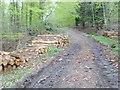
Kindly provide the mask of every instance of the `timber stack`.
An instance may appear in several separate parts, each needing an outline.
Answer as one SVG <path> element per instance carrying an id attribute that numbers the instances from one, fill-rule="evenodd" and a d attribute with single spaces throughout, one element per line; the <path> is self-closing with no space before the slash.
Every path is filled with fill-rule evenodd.
<path id="1" fill-rule="evenodd" d="M 27 47 L 23 49 L 18 51 L 14 51 L 10 53 L 4 52 L 5 51 L 0 51 L 0 72 L 4 71 L 8 71 L 9 70 L 14 69 L 22 65 L 24 65 L 22 64 L 28 62 L 28 59 L 25 59 L 25 53 L 30 52 L 28 53 L 32 52 L 36 52 L 33 54 L 37 53 L 35 54 L 42 54 L 47 52 L 51 47 L 52 46 L 58 47 L 61 46 L 66 46 L 68 43 L 68 36 L 62 35 L 38 35 L 38 36 L 34 38 L 31 42 L 32 43 L 29 43 Z"/>
<path id="2" fill-rule="evenodd" d="M 0 52 L 0 73 L 2 71 L 6 71 L 17 68 L 18 67 L 21 65 L 22 65 L 22 63 L 26 60 L 22 57 L 24 56 L 21 56 L 20 52 L 19 54 L 14 52 L 10 53 L 5 52 L 1 51 Z"/>
<path id="3" fill-rule="evenodd" d="M 117 39 L 118 39 L 118 32 L 116 31 L 104 31 L 102 35 L 103 36 L 112 38 Z"/>
<path id="4" fill-rule="evenodd" d="M 50 48 L 48 45 L 43 46 L 45 45 L 35 45 L 31 44 L 28 46 L 30 47 L 19 51 L 22 53 L 27 52 L 36 52 L 36 54 L 42 54 L 47 52 Z"/>
<path id="5" fill-rule="evenodd" d="M 60 47 L 58 46 L 63 46 L 67 45 L 68 41 L 68 36 L 62 35 L 38 35 L 37 37 L 32 40 L 32 44 L 47 44 L 52 45 L 50 44 Z"/>

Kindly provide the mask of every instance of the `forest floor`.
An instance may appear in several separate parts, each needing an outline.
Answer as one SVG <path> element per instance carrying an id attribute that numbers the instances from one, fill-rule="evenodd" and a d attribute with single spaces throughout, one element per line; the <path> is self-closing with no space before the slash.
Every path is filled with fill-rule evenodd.
<path id="1" fill-rule="evenodd" d="M 102 45 L 96 41 L 88 37 L 87 34 L 81 32 L 75 29 L 69 28 L 61 28 L 61 30 L 63 30 L 67 31 L 71 39 L 71 42 L 67 48 L 65 48 L 65 50 L 60 52 L 50 59 L 48 64 L 43 68 L 39 70 L 37 70 L 31 73 L 22 80 L 15 85 L 14 88 L 118 88 L 118 76 L 117 72 L 118 70 L 115 66 L 114 64 L 110 64 L 110 60 L 109 55 L 111 58 L 114 57 L 114 53 L 105 46 Z"/>

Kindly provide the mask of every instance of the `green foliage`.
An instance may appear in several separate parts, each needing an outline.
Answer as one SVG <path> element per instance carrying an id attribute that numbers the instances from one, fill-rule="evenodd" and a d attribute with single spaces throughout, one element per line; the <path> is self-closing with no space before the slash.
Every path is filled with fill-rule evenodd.
<path id="1" fill-rule="evenodd" d="M 20 38 L 20 37 L 24 37 L 25 36 L 18 33 L 17 33 L 13 35 L 2 35 L 2 38 L 5 38 L 9 40 L 16 40 Z"/>
<path id="2" fill-rule="evenodd" d="M 3 76 L 2 82 L 0 82 L 1 83 L 5 82 L 3 83 L 5 83 L 5 87 L 9 87 L 14 86 L 17 82 L 23 78 L 23 74 L 24 75 L 33 71 L 32 70 L 31 68 L 25 68 L 27 69 L 23 68 L 18 68 L 16 69 L 15 69 L 11 71 L 3 73 L 0 73 L 1 76 Z"/>
<path id="3" fill-rule="evenodd" d="M 113 22 L 118 22 L 118 6 L 117 4 L 119 3 L 113 2 L 80 2 L 76 7 L 76 12 L 77 14 L 80 19 L 80 23 L 83 24 L 83 28 L 84 26 L 84 25 L 87 21 L 93 28 L 98 30 L 102 28 L 105 28 L 109 30 L 116 29 L 118 28 L 115 28 L 111 25 L 115 23 Z"/>
<path id="4" fill-rule="evenodd" d="M 99 43 L 103 43 L 105 45 L 109 45 L 116 44 L 118 40 L 109 38 L 108 37 L 100 36 L 88 35 L 95 39 L 99 41 L 101 42 Z"/>
<path id="5" fill-rule="evenodd" d="M 80 19 L 80 23 L 82 24 L 85 25 L 85 22 L 90 22 L 88 23 L 92 26 L 96 26 L 94 27 L 98 28 L 103 26 L 103 19 L 104 21 L 103 12 L 102 3 L 87 2 L 82 2 L 78 4 L 76 8 L 76 11 Z M 86 26 L 82 26 L 84 27 Z"/>
<path id="6" fill-rule="evenodd" d="M 54 55 L 55 54 L 57 53 L 55 52 L 62 51 L 62 49 L 58 48 L 54 48 L 54 47 L 50 49 L 49 49 L 47 53 L 44 54 L 45 56 L 50 57 Z"/>
<path id="7" fill-rule="evenodd" d="M 13 33 L 26 32 L 26 33 L 30 32 L 27 30 L 31 29 L 32 30 L 38 34 L 48 33 L 45 29 L 45 25 L 46 21 L 44 20 L 43 20 L 46 15 L 46 14 L 51 8 L 51 3 L 49 2 L 42 2 L 44 3 L 36 2 L 13 2 L 15 1 L 9 3 L 9 4 L 4 2 L 0 2 L 1 6 L 2 5 L 1 9 L 2 7 L 2 14 L 1 12 L 2 18 L 2 33 L 4 34 L 3 36 L 7 38 L 14 39 L 18 36 L 19 38 L 19 35 L 15 36 L 17 35 L 11 36 L 6 36 L 9 34 L 13 35 Z"/>
<path id="8" fill-rule="evenodd" d="M 112 39 L 107 37 L 101 36 L 87 35 L 93 38 L 101 43 L 105 45 L 111 46 L 111 45 L 115 44 L 117 46 L 115 48 L 111 48 L 116 54 L 120 59 L 120 57 L 119 52 L 120 54 L 120 50 L 119 47 L 120 49 L 120 44 L 118 44 L 118 40 L 116 39 Z"/>
<path id="9" fill-rule="evenodd" d="M 75 16 L 76 11 L 75 13 L 75 8 L 74 8 L 76 4 L 76 2 L 58 2 L 56 7 L 54 11 L 49 18 L 48 21 L 54 25 L 55 26 L 62 27 L 63 26 L 70 25 L 75 23 L 75 19 L 76 15 Z"/>

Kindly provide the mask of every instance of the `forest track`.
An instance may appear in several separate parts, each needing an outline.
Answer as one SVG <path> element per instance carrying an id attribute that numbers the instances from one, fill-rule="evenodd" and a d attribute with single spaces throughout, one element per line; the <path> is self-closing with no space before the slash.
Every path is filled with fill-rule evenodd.
<path id="1" fill-rule="evenodd" d="M 77 30 L 70 28 L 61 28 L 61 30 L 65 30 L 69 33 L 70 37 L 72 40 L 72 42 L 66 49 L 55 56 L 54 57 L 48 65 L 42 69 L 39 70 L 36 74 L 32 74 L 25 78 L 13 87 L 16 88 L 118 88 L 118 77 L 117 73 L 110 72 L 111 69 L 117 71 L 117 68 L 114 67 L 114 65 L 109 65 L 109 61 L 105 60 L 105 53 L 109 53 L 107 51 L 103 52 L 103 49 L 107 48 L 103 46 L 100 46 L 98 42 L 96 42 L 88 37 L 87 36 L 86 34 L 82 33 Z"/>

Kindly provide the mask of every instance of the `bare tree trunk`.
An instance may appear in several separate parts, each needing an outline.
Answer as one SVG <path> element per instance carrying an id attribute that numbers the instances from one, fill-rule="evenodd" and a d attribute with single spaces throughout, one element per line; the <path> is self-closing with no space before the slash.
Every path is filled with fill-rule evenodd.
<path id="1" fill-rule="evenodd" d="M 32 24 L 32 15 L 33 13 L 31 9 L 30 11 L 29 14 L 30 12 L 29 22 L 30 28 Z M 32 1 L 30 5 L 32 8 Z"/>
<path id="2" fill-rule="evenodd" d="M 1 2 L 3 1 L 0 0 L 0 51 L 2 51 L 2 7 Z"/>
<path id="3" fill-rule="evenodd" d="M 105 30 L 107 27 L 107 21 L 106 17 L 105 6 L 104 1 L 102 4 L 103 8 L 103 12 L 104 20 Z"/>
<path id="4" fill-rule="evenodd" d="M 94 30 L 96 31 L 95 17 L 93 7 L 94 7 L 94 3 L 93 1 L 92 10 L 93 24 Z"/>
<path id="5" fill-rule="evenodd" d="M 32 24 L 32 10 L 30 10 L 30 14 L 29 23 L 30 27 Z"/>
<path id="6" fill-rule="evenodd" d="M 9 19 L 10 25 L 9 23 L 9 28 L 11 32 L 11 33 L 15 31 L 13 29 L 14 21 L 14 17 L 13 13 L 10 13 L 10 18 Z M 13 5 L 13 1 L 11 0 L 10 1 L 10 5 Z M 15 9 L 12 8 L 8 8 L 11 9 L 13 11 Z"/>
<path id="7" fill-rule="evenodd" d="M 17 34 L 19 31 L 19 21 L 20 23 L 19 18 L 19 2 L 16 0 L 16 11 L 17 13 L 16 18 L 16 22 Z"/>
<path id="8" fill-rule="evenodd" d="M 26 31 L 28 28 L 28 7 L 26 2 Z"/>
<path id="9" fill-rule="evenodd" d="M 110 14 L 109 19 L 109 29 L 112 30 L 111 18 L 111 13 L 112 13 L 110 9 L 109 11 L 109 16 Z"/>
<path id="10" fill-rule="evenodd" d="M 13 27 L 14 32 L 16 32 L 16 14 L 14 14 L 13 17 L 13 22 L 14 26 L 13 24 L 14 29 Z M 16 11 L 16 7 L 15 0 L 12 1 L 13 6 L 13 10 Z"/>
<path id="11" fill-rule="evenodd" d="M 82 24 L 83 30 L 85 27 L 85 22 L 83 20 Z"/>

